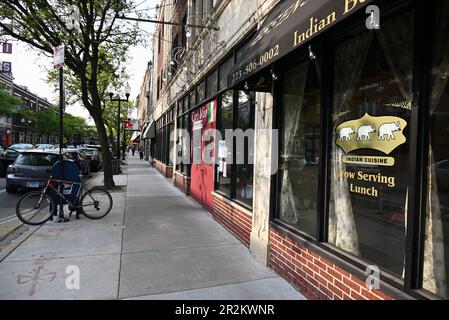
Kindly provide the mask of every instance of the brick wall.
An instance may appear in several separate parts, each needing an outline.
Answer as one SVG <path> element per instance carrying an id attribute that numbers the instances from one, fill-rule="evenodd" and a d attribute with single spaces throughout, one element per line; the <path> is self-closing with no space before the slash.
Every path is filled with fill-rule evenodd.
<path id="1" fill-rule="evenodd" d="M 157 170 L 163 175 L 168 178 L 172 178 L 173 176 L 173 166 L 168 166 L 157 160 L 154 160 L 154 164 L 153 164 L 156 169 Z"/>
<path id="2" fill-rule="evenodd" d="M 304 294 L 307 298 L 317 300 L 326 300 L 330 299 L 339 300 L 391 300 L 391 298 L 383 293 L 374 289 L 370 292 L 367 288 L 365 282 L 344 270 L 320 256 L 311 250 L 299 244 L 287 235 L 283 236 L 271 227 L 270 229 L 270 238 L 269 265 L 273 270 L 295 286 L 300 292 Z"/>
<path id="3" fill-rule="evenodd" d="M 189 195 L 190 195 L 190 177 L 188 177 L 179 172 L 175 171 L 175 184 L 177 188 L 181 190 L 184 194 Z"/>
<path id="4" fill-rule="evenodd" d="M 225 227 L 232 233 L 241 241 L 248 247 L 250 246 L 250 235 L 252 227 L 252 212 L 244 208 L 220 195 L 214 192 L 212 194 L 212 214 L 217 221 Z"/>

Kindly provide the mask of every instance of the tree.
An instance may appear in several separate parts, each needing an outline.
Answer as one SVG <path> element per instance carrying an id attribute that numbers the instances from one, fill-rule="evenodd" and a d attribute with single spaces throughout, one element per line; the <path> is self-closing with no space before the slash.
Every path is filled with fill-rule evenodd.
<path id="1" fill-rule="evenodd" d="M 122 66 L 115 68 L 113 63 L 113 59 L 110 55 L 104 54 L 103 67 L 98 73 L 98 80 L 97 84 L 99 93 L 101 98 L 102 108 L 102 116 L 105 124 L 109 142 L 111 145 L 115 145 L 116 141 L 114 137 L 117 133 L 117 122 L 118 102 L 111 102 L 107 90 L 108 85 L 112 84 L 116 87 L 123 87 L 125 82 L 127 79 L 125 68 Z M 72 71 L 64 74 L 65 88 L 65 95 L 66 93 L 68 103 L 73 104 L 81 101 L 81 83 Z M 135 107 L 133 101 L 121 102 L 121 119 L 125 120 Z M 54 85 L 57 90 L 58 84 L 58 72 L 55 70 L 50 70 L 48 74 L 48 81 Z M 112 150 L 116 150 L 115 146 Z"/>
<path id="2" fill-rule="evenodd" d="M 36 143 L 43 136 L 48 136 L 54 133 L 57 133 L 59 129 L 59 123 L 58 110 L 53 107 L 42 109 L 36 112 L 31 110 L 26 109 L 22 109 L 17 112 L 24 118 L 31 121 L 31 127 L 33 132 L 37 134 L 37 138 Z"/>
<path id="3" fill-rule="evenodd" d="M 2 88 L 0 88 L 0 115 L 8 115 L 8 116 L 16 112 L 16 107 L 22 104 L 21 100 L 11 95 L 5 90 Z"/>
<path id="4" fill-rule="evenodd" d="M 112 173 L 111 155 L 109 151 L 105 124 L 102 116 L 101 93 L 98 86 L 100 80 L 99 75 L 101 70 L 109 67 L 112 61 L 114 68 L 118 68 L 125 60 L 128 47 L 140 41 L 140 33 L 136 25 L 132 25 L 128 23 L 119 23 L 116 18 L 118 14 L 129 13 L 133 8 L 133 2 L 118 0 L 59 0 L 55 1 L 41 0 L 2 0 L 0 16 L 7 18 L 0 21 L 0 26 L 5 34 L 9 35 L 49 54 L 53 54 L 53 48 L 61 44 L 65 44 L 65 64 L 79 80 L 81 85 L 81 99 L 84 106 L 89 112 L 95 122 L 104 160 L 104 182 L 106 188 L 112 188 L 114 184 Z M 76 30 L 70 30 L 69 25 L 62 17 L 70 16 L 72 8 L 74 4 L 79 12 L 80 29 Z"/>
<path id="5" fill-rule="evenodd" d="M 103 118 L 108 131 L 108 133 L 111 144 L 115 145 L 117 141 L 113 138 L 117 135 L 117 125 L 118 102 L 106 101 L 103 110 Z M 121 121 L 126 121 L 134 108 L 134 101 L 129 101 L 127 102 L 121 102 L 121 113 L 120 117 Z M 120 125 L 120 129 L 123 130 L 122 122 Z M 123 141 L 123 136 L 121 140 Z"/>

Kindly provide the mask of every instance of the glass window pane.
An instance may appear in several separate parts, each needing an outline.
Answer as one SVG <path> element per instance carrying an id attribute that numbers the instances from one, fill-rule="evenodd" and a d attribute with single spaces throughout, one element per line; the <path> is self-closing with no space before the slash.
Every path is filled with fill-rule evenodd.
<path id="1" fill-rule="evenodd" d="M 172 151 L 174 147 L 175 140 L 173 134 L 174 136 L 174 124 L 173 122 L 167 126 L 167 138 L 168 142 L 167 155 L 168 165 L 173 165 L 173 153 Z"/>
<path id="2" fill-rule="evenodd" d="M 206 99 L 213 97 L 216 93 L 217 92 L 217 88 L 218 78 L 217 79 L 218 73 L 216 69 L 212 74 L 207 77 L 207 87 L 206 85 L 207 90 Z"/>
<path id="3" fill-rule="evenodd" d="M 253 152 L 253 146 L 250 146 L 249 143 L 255 143 L 245 138 L 244 141 L 244 154 L 242 155 L 239 147 L 238 146 L 238 142 L 236 142 L 236 188 L 235 186 L 236 192 L 235 197 L 239 200 L 251 206 L 252 206 L 253 194 L 253 161 L 254 157 Z M 240 129 L 244 132 L 248 129 L 253 128 L 254 118 L 254 95 L 248 95 L 241 90 L 238 91 L 237 118 L 235 129 Z M 239 159 L 244 159 L 243 163 L 239 163 Z"/>
<path id="4" fill-rule="evenodd" d="M 205 100 L 205 81 L 202 81 L 197 87 L 197 97 L 196 102 L 199 103 Z"/>
<path id="5" fill-rule="evenodd" d="M 449 37 L 449 2 L 445 0 L 438 0 L 435 21 L 433 57 L 432 84 L 430 107 L 430 114 L 429 161 L 427 182 L 428 187 L 424 251 L 423 288 L 444 298 L 449 298 L 449 191 L 449 83 Z"/>
<path id="6" fill-rule="evenodd" d="M 193 108 L 195 106 L 196 102 L 195 89 L 191 91 L 190 94 L 190 108 Z"/>
<path id="7" fill-rule="evenodd" d="M 329 242 L 344 250 L 381 267 L 399 276 L 404 275 L 405 227 L 409 181 L 409 144 L 410 136 L 408 123 L 410 122 L 412 93 L 413 38 L 414 30 L 413 12 L 408 12 L 389 19 L 385 18 L 381 29 L 375 32 L 365 31 L 361 34 L 337 46 L 335 56 L 335 76 L 333 120 L 333 136 L 331 142 L 331 172 L 329 218 Z"/>
<path id="8" fill-rule="evenodd" d="M 320 132 L 321 87 L 318 72 L 319 60 L 312 62 L 305 62 L 291 69 L 284 74 L 282 101 L 283 106 L 282 117 L 283 127 L 280 166 L 280 219 L 298 229 L 311 235 L 315 235 L 316 231 L 317 203 L 319 166 Z"/>
<path id="9" fill-rule="evenodd" d="M 227 87 L 227 80 L 229 73 L 230 73 L 233 66 L 233 60 L 231 56 L 230 58 L 225 61 L 220 67 L 219 72 L 219 89 L 220 91 L 226 89 Z"/>
<path id="10" fill-rule="evenodd" d="M 231 174 L 232 166 L 229 162 L 230 158 L 232 154 L 232 150 L 227 150 L 226 146 L 222 144 L 225 139 L 225 129 L 233 129 L 233 91 L 228 91 L 222 94 L 221 101 L 221 112 L 216 116 L 220 117 L 219 121 L 220 125 L 220 130 L 222 137 L 222 143 L 218 145 L 219 150 L 217 154 L 219 158 L 217 188 L 226 195 L 230 197 L 231 195 Z M 227 155 L 224 157 L 220 157 L 220 155 Z"/>
<path id="11" fill-rule="evenodd" d="M 186 95 L 184 99 L 184 107 L 183 111 L 185 112 L 185 111 L 189 110 L 189 95 Z"/>

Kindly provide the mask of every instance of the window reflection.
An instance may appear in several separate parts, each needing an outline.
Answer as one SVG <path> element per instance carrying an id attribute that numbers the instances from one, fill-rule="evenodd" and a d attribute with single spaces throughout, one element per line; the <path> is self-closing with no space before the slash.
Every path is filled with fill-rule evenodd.
<path id="1" fill-rule="evenodd" d="M 245 159 L 243 164 L 236 163 L 236 198 L 237 199 L 251 206 L 252 206 L 253 194 L 253 158 L 254 156 L 252 150 L 253 148 L 249 146 L 250 141 L 245 137 L 243 156 L 239 148 L 236 149 L 236 159 Z M 252 111 L 254 109 L 252 104 L 254 100 L 254 91 L 249 96 L 243 91 L 239 90 L 238 93 L 237 120 L 236 129 L 240 129 L 244 132 L 248 129 L 253 128 L 253 118 Z"/>
<path id="2" fill-rule="evenodd" d="M 340 248 L 388 270 L 400 276 L 404 275 L 405 227 L 407 205 L 409 142 L 409 127 L 402 125 L 410 122 L 413 49 L 413 12 L 384 21 L 382 28 L 374 33 L 366 31 L 336 47 L 335 64 L 334 109 L 332 114 L 333 130 L 331 157 L 331 171 L 329 221 L 329 242 Z M 360 162 L 356 163 L 343 162 L 343 157 L 347 156 L 388 157 L 395 163 L 391 166 L 385 166 Z M 405 143 L 395 145 L 393 151 L 387 153 L 384 148 L 399 140 L 402 135 L 406 137 Z M 343 151 L 342 146 L 362 144 L 360 148 L 349 152 Z M 386 117 L 393 120 L 381 120 L 375 117 Z M 353 120 L 361 121 L 355 126 Z M 381 183 L 385 180 L 393 183 Z M 347 127 L 340 128 L 348 123 Z"/>
<path id="3" fill-rule="evenodd" d="M 317 67 L 319 63 L 307 61 L 287 71 L 284 75 L 282 101 L 283 105 L 282 116 L 283 127 L 280 166 L 280 219 L 298 229 L 315 236 L 317 211 L 319 162 L 320 130 L 321 89 Z"/>
<path id="4" fill-rule="evenodd" d="M 444 298 L 449 298 L 448 278 L 449 274 L 449 137 L 449 37 L 449 22 L 447 18 L 449 14 L 449 2 L 440 0 L 437 4 L 437 13 L 434 36 L 432 86 L 430 106 L 430 116 L 429 161 L 427 183 L 428 185 L 424 253 L 423 288 Z"/>

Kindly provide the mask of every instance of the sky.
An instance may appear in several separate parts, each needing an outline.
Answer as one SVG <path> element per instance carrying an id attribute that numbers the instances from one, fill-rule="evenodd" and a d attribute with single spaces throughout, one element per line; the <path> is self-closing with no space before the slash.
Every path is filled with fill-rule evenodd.
<path id="1" fill-rule="evenodd" d="M 0 61 L 7 61 L 12 62 L 12 70 L 15 83 L 21 85 L 28 87 L 29 91 L 47 99 L 51 102 L 58 104 L 58 94 L 52 86 L 48 85 L 46 80 L 47 74 L 46 70 L 52 67 L 53 59 L 44 55 L 37 50 L 30 47 L 23 42 L 15 41 L 10 41 L 13 45 L 13 50 L 12 54 L 4 54 L 0 53 Z M 132 90 L 130 99 L 135 99 L 139 93 L 141 84 L 145 74 L 145 69 L 148 61 L 152 59 L 151 48 L 140 45 L 131 48 L 129 52 L 130 60 L 127 61 L 130 79 L 129 82 Z M 148 12 L 150 16 L 154 17 L 156 4 L 160 2 L 159 0 L 134 0 L 137 6 L 136 10 Z M 66 105 L 66 110 L 71 114 L 89 119 L 89 112 L 80 105 Z M 152 32 L 154 25 L 150 23 L 140 23 L 139 27 L 147 32 Z M 94 122 L 88 121 L 92 124 Z"/>

